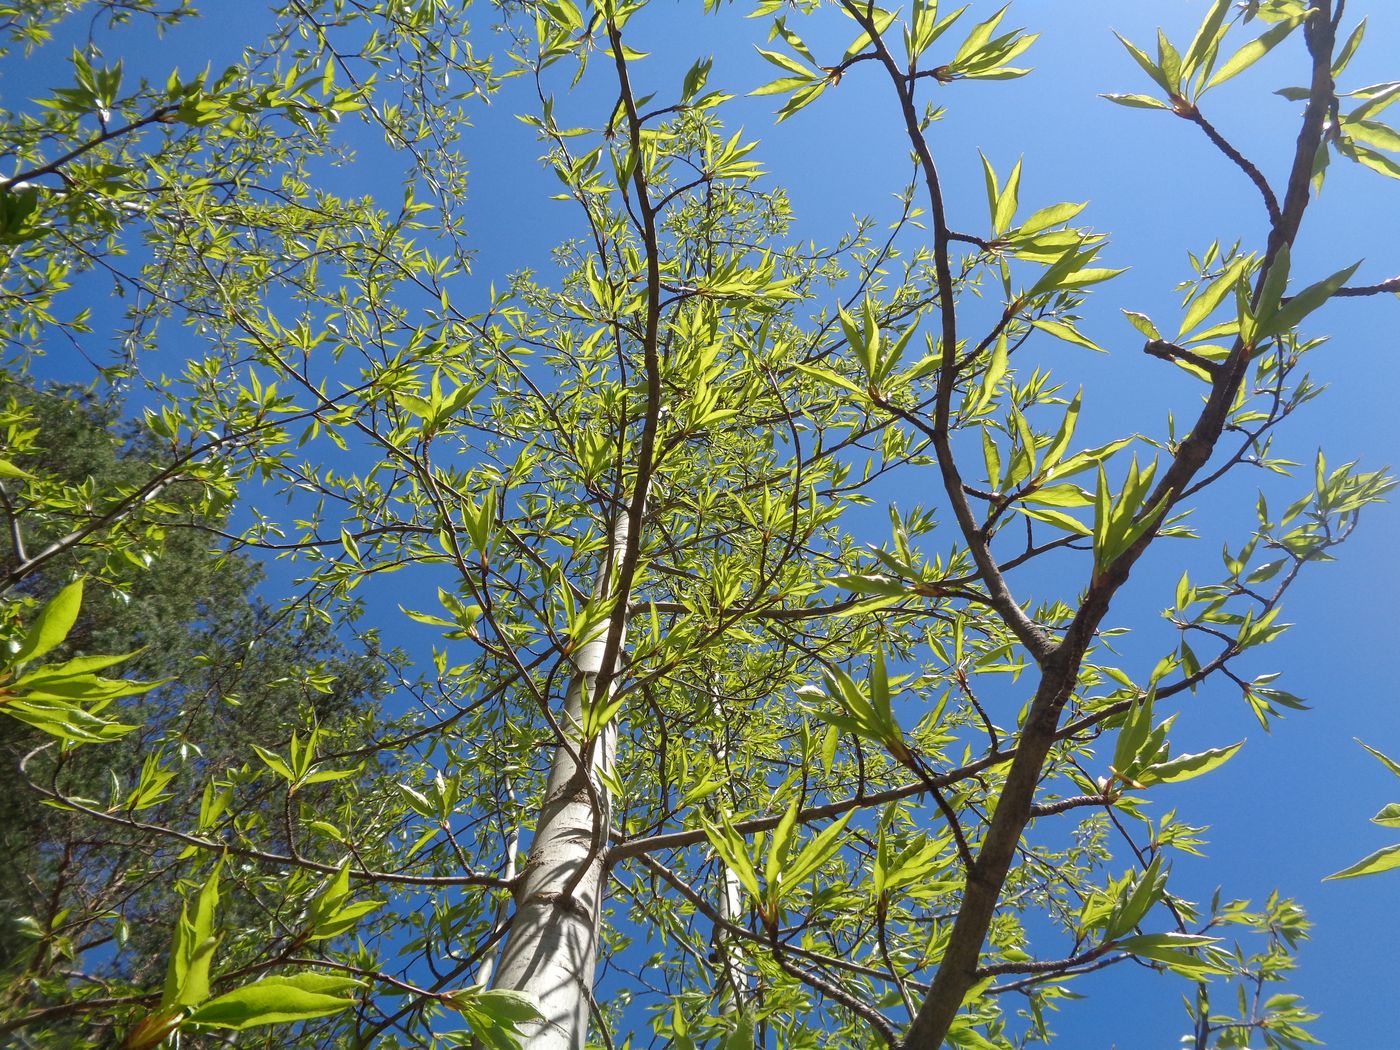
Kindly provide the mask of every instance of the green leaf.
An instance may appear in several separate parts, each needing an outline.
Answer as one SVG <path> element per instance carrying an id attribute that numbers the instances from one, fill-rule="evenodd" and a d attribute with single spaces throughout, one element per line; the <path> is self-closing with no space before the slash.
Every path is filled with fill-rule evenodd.
<path id="1" fill-rule="evenodd" d="M 1116 946 L 1123 950 L 1133 952 L 1160 947 L 1173 947 L 1178 949 L 1204 946 L 1219 943 L 1221 939 L 1204 935 L 1175 932 L 1166 932 L 1153 934 L 1136 935 L 1118 942 Z"/>
<path id="2" fill-rule="evenodd" d="M 1389 827 L 1400 827 L 1400 803 L 1390 803 L 1384 807 L 1371 819 L 1373 823 Z"/>
<path id="3" fill-rule="evenodd" d="M 1019 204 L 1019 189 L 1022 170 L 1022 161 L 1018 159 L 1007 179 L 1007 183 L 1001 190 L 997 198 L 993 218 L 993 231 L 999 235 L 1008 229 Z"/>
<path id="4" fill-rule="evenodd" d="M 181 1006 L 192 1007 L 207 999 L 209 994 L 209 971 L 218 941 L 214 934 L 215 913 L 219 899 L 219 874 L 223 863 L 219 860 L 197 896 L 192 918 L 187 904 L 182 905 L 180 917 L 177 924 L 161 1000 L 161 1007 Z"/>
<path id="5" fill-rule="evenodd" d="M 1365 34 L 1367 26 L 1367 19 L 1363 18 L 1357 25 L 1339 52 L 1333 63 L 1331 72 L 1334 79 L 1340 76 L 1345 70 L 1354 56 Z"/>
<path id="6" fill-rule="evenodd" d="M 1232 972 L 1228 962 L 1219 958 L 1202 958 L 1191 953 L 1187 948 L 1197 946 L 1198 941 L 1212 942 L 1212 938 L 1198 938 L 1193 935 L 1169 934 L 1153 934 L 1127 938 L 1117 946 L 1139 957 L 1159 962 L 1175 973 L 1193 980 L 1202 980 L 1212 975 L 1227 974 Z"/>
<path id="7" fill-rule="evenodd" d="M 908 582 L 885 575 L 873 574 L 833 576 L 828 582 L 833 585 L 858 593 L 895 597 L 903 597 L 912 593 Z"/>
<path id="8" fill-rule="evenodd" d="M 29 479 L 33 479 L 34 475 L 22 470 L 6 459 L 0 458 L 0 477 L 5 477 Z"/>
<path id="9" fill-rule="evenodd" d="M 1180 55 L 1162 30 L 1159 27 L 1157 35 L 1159 63 L 1170 89 L 1173 94 L 1180 94 L 1182 65 Z"/>
<path id="10" fill-rule="evenodd" d="M 42 694 L 30 694 L 20 698 L 8 698 L 0 709 L 7 715 L 58 738 L 80 744 L 110 742 L 133 730 L 134 726 L 104 719 L 84 709 L 71 699 L 49 697 Z"/>
<path id="11" fill-rule="evenodd" d="M 17 683 L 68 680 L 76 679 L 86 681 L 92 678 L 92 672 L 102 670 L 126 661 L 145 650 L 141 649 L 120 655 L 75 657 L 59 664 L 46 665 L 22 676 Z"/>
<path id="12" fill-rule="evenodd" d="M 695 97 L 704 86 L 708 78 L 713 62 L 713 57 L 701 60 L 697 60 L 688 71 L 684 79 L 681 97 L 682 102 L 688 102 Z"/>
<path id="13" fill-rule="evenodd" d="M 1060 511 L 1042 507 L 1020 506 L 1014 509 L 1026 516 L 1052 525 L 1066 532 L 1076 535 L 1086 537 L 1092 535 L 1092 530 L 1087 526 L 1070 515 Z"/>
<path id="14" fill-rule="evenodd" d="M 800 852 L 788 868 L 786 873 L 792 885 L 799 885 L 822 866 L 841 846 L 840 836 L 854 814 L 854 810 L 844 815 L 813 838 Z"/>
<path id="15" fill-rule="evenodd" d="M 1179 783 L 1205 774 L 1221 766 L 1237 753 L 1245 741 L 1241 742 L 1225 748 L 1208 750 L 1203 753 L 1183 755 L 1165 762 L 1149 766 L 1135 774 L 1135 779 L 1146 786 L 1155 783 Z"/>
<path id="16" fill-rule="evenodd" d="M 761 96 L 786 93 L 810 85 L 813 80 L 809 77 L 785 77 L 776 79 L 749 92 L 753 96 Z"/>
<path id="17" fill-rule="evenodd" d="M 1400 844 L 1395 844 L 1372 853 L 1355 864 L 1325 877 L 1323 881 L 1337 880 L 1378 873 L 1400 867 Z"/>
<path id="18" fill-rule="evenodd" d="M 1320 307 L 1348 282 L 1359 266 L 1359 262 L 1303 289 L 1270 315 L 1261 311 L 1257 322 L 1256 339 L 1261 339 L 1287 332 L 1295 328 L 1311 313 Z"/>
<path id="19" fill-rule="evenodd" d="M 66 639 L 76 620 L 82 602 L 83 582 L 79 580 L 65 587 L 46 604 L 10 659 L 11 666 L 21 664 L 44 655 Z"/>
<path id="20" fill-rule="evenodd" d="M 1001 482 L 1001 460 L 1000 451 L 995 438 L 990 427 L 985 426 L 981 428 L 981 438 L 988 483 L 993 491 L 999 490 Z"/>
<path id="21" fill-rule="evenodd" d="M 296 777 L 289 765 L 277 754 L 256 744 L 251 744 L 253 749 L 266 765 L 279 775 L 290 782 L 294 782 Z"/>
<path id="22" fill-rule="evenodd" d="M 799 800 L 794 798 L 775 829 L 770 840 L 769 852 L 764 871 L 765 880 L 769 883 L 771 894 L 773 885 L 778 879 L 786 863 L 789 850 L 795 837 L 797 815 L 799 811 Z"/>
<path id="23" fill-rule="evenodd" d="M 815 366 L 799 363 L 795 365 L 797 370 L 830 385 L 843 389 L 862 397 L 866 396 L 867 392 L 855 383 L 848 379 L 832 371 Z"/>
<path id="24" fill-rule="evenodd" d="M 1247 265 L 1247 259 L 1240 259 L 1235 262 L 1193 299 L 1182 322 L 1178 335 L 1178 340 L 1196 328 L 1211 313 L 1215 310 L 1234 289 L 1243 276 Z"/>
<path id="25" fill-rule="evenodd" d="M 893 22 L 896 16 L 896 12 L 873 8 L 870 13 L 876 32 L 882 35 Z M 843 61 L 850 59 L 861 53 L 871 42 L 872 38 L 868 30 L 860 33 L 844 52 Z"/>
<path id="26" fill-rule="evenodd" d="M 307 786 L 319 783 L 337 781 L 348 778 L 355 775 L 361 771 L 360 766 L 348 769 L 340 770 L 319 770 L 311 772 L 299 781 L 299 786 Z"/>
<path id="27" fill-rule="evenodd" d="M 1112 940 L 1121 936 L 1136 926 L 1147 914 L 1155 903 L 1162 899 L 1166 884 L 1166 874 L 1163 870 L 1162 858 L 1159 853 L 1143 872 L 1124 885 L 1108 918 L 1105 933 L 1107 939 Z"/>
<path id="28" fill-rule="evenodd" d="M 1127 268 L 1103 268 L 1084 268 L 1074 270 L 1060 281 L 1057 286 L 1061 288 L 1077 288 L 1109 280 L 1125 272 Z"/>
<path id="29" fill-rule="evenodd" d="M 1400 80 L 1371 86 L 1353 94 L 1359 97 L 1365 96 L 1365 100 L 1343 119 L 1346 122 L 1362 120 L 1381 112 L 1400 98 Z"/>
<path id="30" fill-rule="evenodd" d="M 1204 90 L 1209 90 L 1227 81 L 1240 74 L 1264 56 L 1291 33 L 1300 20 L 1290 19 L 1268 30 L 1259 37 L 1244 46 L 1227 60 L 1206 84 Z"/>
<path id="31" fill-rule="evenodd" d="M 756 871 L 748 852 L 746 843 L 721 814 L 721 821 L 718 825 L 702 818 L 701 824 L 707 838 L 724 864 L 737 876 L 744 887 L 756 901 L 762 897 Z"/>
<path id="32" fill-rule="evenodd" d="M 1083 335 L 1070 324 L 1046 319 L 1035 319 L 1030 322 L 1034 327 L 1067 342 L 1090 349 L 1096 352 L 1105 353 L 1103 349 Z"/>
<path id="33" fill-rule="evenodd" d="M 1373 748 L 1358 739 L 1357 741 L 1362 747 L 1374 756 L 1380 761 L 1394 774 L 1400 778 L 1400 764 L 1391 759 L 1381 752 Z"/>
<path id="34" fill-rule="evenodd" d="M 534 998 L 530 994 L 508 989 L 497 989 L 478 992 L 474 1004 L 498 1020 L 515 1024 L 539 1018 L 541 1014 Z"/>
<path id="35" fill-rule="evenodd" d="M 1189 80 L 1198 68 L 1204 67 L 1208 69 L 1227 30 L 1224 24 L 1225 17 L 1229 11 L 1232 0 L 1217 0 L 1206 16 L 1183 57 L 1181 71 L 1183 80 Z"/>
<path id="36" fill-rule="evenodd" d="M 1388 177 L 1400 179 L 1400 164 L 1381 154 L 1357 144 L 1353 141 L 1344 137 L 1342 141 L 1341 152 L 1366 167 Z"/>
<path id="37" fill-rule="evenodd" d="M 1153 712 L 1153 695 L 1149 693 L 1133 705 L 1120 729 L 1116 743 L 1112 766 L 1115 771 L 1122 772 L 1130 768 L 1143 748 L 1151 731 Z"/>
<path id="38" fill-rule="evenodd" d="M 1009 351 L 1007 339 L 1003 334 L 998 340 L 985 371 L 977 394 L 969 410 L 969 414 L 975 415 L 982 411 L 993 399 L 997 386 L 1007 372 Z"/>
<path id="39" fill-rule="evenodd" d="M 354 1006 L 357 1001 L 345 993 L 362 986 L 363 982 L 348 977 L 306 973 L 288 977 L 266 977 L 208 1001 L 189 1017 L 188 1023 L 211 1027 L 239 1030 L 262 1025 L 301 1021 L 330 1015 Z"/>
<path id="40" fill-rule="evenodd" d="M 975 26 L 956 53 L 951 64 L 956 65 L 973 57 L 989 43 L 995 30 L 1008 9 L 1009 4 L 999 9 L 987 20 Z"/>
<path id="41" fill-rule="evenodd" d="M 1132 108 L 1155 109 L 1171 111 L 1171 105 L 1154 97 L 1140 94 L 1104 93 L 1100 97 L 1120 105 Z"/>
<path id="42" fill-rule="evenodd" d="M 1132 445 L 1136 439 L 1132 437 L 1127 437 L 1076 454 L 1048 472 L 1047 479 L 1066 478 L 1093 468 L 1107 461 L 1118 452 Z"/>
<path id="43" fill-rule="evenodd" d="M 1148 316 L 1142 313 L 1124 309 L 1122 312 L 1131 324 L 1142 334 L 1150 340 L 1160 340 L 1162 337 L 1160 332 Z"/>
<path id="44" fill-rule="evenodd" d="M 1060 203 L 1040 209 L 1030 215 L 1017 229 L 1018 235 L 1029 236 L 1049 228 L 1069 221 L 1079 215 L 1087 206 L 1087 202 L 1081 203 Z"/>
<path id="45" fill-rule="evenodd" d="M 1149 58 L 1147 54 L 1130 42 L 1119 33 L 1114 34 L 1138 64 L 1164 91 L 1171 92 L 1172 88 L 1163 71 Z M 1124 96 L 1117 96 L 1115 101 Z"/>
<path id="46" fill-rule="evenodd" d="M 462 1015 L 470 1027 L 473 1035 L 487 1050 L 520 1050 L 524 1045 L 524 1036 L 520 1029 L 522 1024 L 539 1019 L 541 1015 L 536 999 L 527 993 L 504 989 L 483 990 L 472 988 L 450 994 L 447 1002 Z"/>
<path id="47" fill-rule="evenodd" d="M 1345 123 L 1343 131 L 1353 139 L 1390 152 L 1400 152 L 1400 133 L 1387 125 L 1367 120 L 1353 120 Z"/>
<path id="48" fill-rule="evenodd" d="M 1045 452 L 1042 462 L 1042 469 L 1048 471 L 1058 464 L 1067 450 L 1073 437 L 1082 403 L 1082 387 L 1068 405 L 1060 427 Z"/>
<path id="49" fill-rule="evenodd" d="M 1056 507 L 1081 507 L 1093 503 L 1093 496 L 1085 490 L 1071 483 L 1064 483 L 1043 488 L 1027 493 L 1023 498 L 1028 503 Z"/>
<path id="50" fill-rule="evenodd" d="M 821 75 L 794 59 L 779 52 L 756 48 L 760 55 L 774 65 L 808 81 L 819 79 Z"/>

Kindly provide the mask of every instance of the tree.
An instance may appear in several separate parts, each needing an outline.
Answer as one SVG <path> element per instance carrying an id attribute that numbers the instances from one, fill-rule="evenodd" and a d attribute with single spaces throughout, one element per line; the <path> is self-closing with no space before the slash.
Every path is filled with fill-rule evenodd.
<path id="1" fill-rule="evenodd" d="M 1282 497 L 1268 474 L 1291 475 L 1273 435 L 1319 391 L 1305 372 L 1315 315 L 1330 299 L 1398 290 L 1348 269 L 1319 275 L 1294 245 L 1333 155 L 1394 176 L 1395 133 L 1377 120 L 1400 86 L 1338 89 L 1363 35 L 1339 2 L 1211 3 L 1190 41 L 1127 48 L 1153 91 L 1109 98 L 1188 121 L 1252 188 L 1267 232 L 1257 245 L 1214 243 L 1192 255 L 1180 322 L 1129 311 L 1149 364 L 1193 377 L 1166 429 L 1082 448 L 1075 427 L 1094 390 L 1068 392 L 1038 355 L 1051 340 L 1098 349 L 1082 329 L 1101 286 L 1118 275 L 1078 203 L 1022 208 L 1020 162 L 1003 179 L 984 157 L 987 218 L 950 197 L 940 173 L 930 92 L 1015 77 L 1035 35 L 1003 28 L 1004 13 L 809 5 L 778 18 L 763 56 L 783 73 L 757 93 L 780 96 L 779 120 L 813 106 L 848 77 L 882 78 L 913 169 L 888 228 L 868 219 L 827 247 L 795 238 L 787 196 L 764 182 L 756 143 L 720 122 L 735 103 L 701 59 L 676 83 L 640 72 L 655 15 L 644 6 L 555 2 L 502 9 L 509 45 L 488 60 L 446 5 L 294 3 L 279 11 L 268 41 L 222 78 L 142 88 L 120 104 L 130 128 L 188 123 L 143 171 L 126 158 L 114 189 L 65 165 L 150 140 L 84 131 L 96 92 L 114 76 L 89 51 L 74 66 L 86 94 L 55 94 L 67 155 L 18 120 L 10 135 L 29 138 L 20 241 L 35 259 L 79 197 L 107 201 L 112 234 L 139 243 L 141 301 L 127 323 L 145 348 L 182 320 L 210 347 L 182 376 L 150 380 L 146 421 L 180 471 L 213 464 L 249 507 L 243 543 L 294 557 L 315 605 L 374 618 L 396 603 L 433 636 L 416 710 L 364 747 L 263 749 L 198 828 L 146 827 L 196 851 L 209 875 L 178 918 L 166 988 L 73 1005 L 126 1026 L 126 1047 L 297 1020 L 303 1045 L 581 1045 L 643 1028 L 676 1045 L 1014 1046 L 1051 1039 L 1050 1019 L 1081 973 L 1135 962 L 1186 981 L 1194 1046 L 1303 1045 L 1313 1016 L 1295 995 L 1264 991 L 1287 975 L 1308 923 L 1294 900 L 1192 902 L 1170 888 L 1170 854 L 1198 850 L 1200 829 L 1147 804 L 1230 760 L 1238 743 L 1182 754 L 1169 741 L 1181 698 L 1228 682 L 1264 725 L 1300 704 L 1254 658 L 1284 633 L 1281 601 L 1307 564 L 1325 560 L 1394 484 L 1386 474 L 1316 459 L 1310 490 Z M 473 303 L 459 212 L 465 106 L 490 96 L 534 98 L 525 114 L 578 216 L 553 283 L 526 271 Z M 1302 46 L 1306 86 L 1283 92 L 1304 108 L 1283 177 L 1265 175 L 1211 123 L 1202 99 L 1292 38 Z M 1196 535 L 1227 543 L 1220 576 L 1191 565 L 1169 596 L 1170 638 L 1156 651 L 1114 655 L 1124 607 L 1149 552 Z M 408 169 L 397 210 L 312 189 L 326 150 L 379 143 L 332 133 L 338 113 L 361 116 Z M 242 887 L 276 920 L 229 962 L 216 947 L 225 850 L 245 860 Z M 1258 466 L 1267 488 L 1245 527 L 1203 496 Z M 120 821 L 55 784 L 47 800 L 95 820 Z M 286 815 L 281 827 L 243 816 L 271 796 Z M 346 802 L 329 813 L 307 789 L 332 782 Z M 888 539 L 871 531 L 869 504 L 889 506 Z M 134 383 L 144 350 L 111 374 Z"/>
<path id="2" fill-rule="evenodd" d="M 6 817 L 0 837 L 0 894 L 4 915 L 2 956 L 14 962 L 5 999 L 13 1017 L 63 1001 L 69 978 L 52 976 L 57 966 L 78 969 L 90 980 L 115 979 L 142 986 L 161 978 L 169 945 L 166 917 L 180 906 L 174 887 L 185 862 L 159 838 L 130 827 L 114 830 L 77 815 L 61 816 L 23 785 L 22 762 L 44 782 L 61 774 L 66 790 L 89 799 L 107 798 L 110 810 L 167 825 L 196 816 L 174 784 L 228 781 L 247 760 L 250 743 L 281 744 L 307 720 L 353 737 L 352 719 L 364 718 L 381 688 L 380 656 L 348 653 L 322 620 L 275 613 L 253 595 L 259 568 L 242 557 L 210 549 L 211 536 L 224 525 L 197 489 L 176 485 L 167 500 L 145 505 L 142 520 L 126 517 L 121 530 L 100 531 L 19 579 L 13 594 L 49 603 L 74 576 L 110 585 L 91 586 L 58 655 L 136 652 L 121 662 L 122 674 L 160 684 L 139 694 L 136 709 L 121 712 L 140 728 L 101 749 L 74 750 L 42 774 L 46 738 L 39 730 L 8 732 L 4 740 Z M 112 406 L 97 404 L 85 390 L 38 391 L 8 382 L 9 463 L 21 477 L 7 481 L 8 514 L 3 570 L 13 574 L 29 557 L 80 528 L 88 505 L 112 502 L 158 469 L 146 433 L 119 423 Z M 65 1025 L 49 1021 L 49 1040 L 77 1038 Z M 239 923 L 255 927 L 262 916 L 244 906 Z M 101 949 L 115 938 L 123 951 L 106 959 Z M 20 433 L 32 436 L 33 446 L 21 448 Z"/>

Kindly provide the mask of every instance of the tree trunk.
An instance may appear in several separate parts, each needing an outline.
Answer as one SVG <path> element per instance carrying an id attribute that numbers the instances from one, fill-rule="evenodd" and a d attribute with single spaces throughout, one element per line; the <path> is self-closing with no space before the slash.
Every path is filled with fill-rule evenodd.
<path id="1" fill-rule="evenodd" d="M 509 881 L 516 878 L 518 863 L 519 829 L 517 825 L 507 832 L 506 849 L 506 859 L 503 869 L 503 877 Z M 494 978 L 498 952 L 492 951 L 483 959 L 476 973 L 476 983 L 484 987 L 490 987 Z M 493 938 L 501 933 L 508 924 L 509 918 L 506 899 L 502 897 L 498 902 L 492 925 L 492 934 Z M 512 782 L 508 779 L 506 785 L 507 797 L 513 810 L 516 798 Z"/>
<path id="2" fill-rule="evenodd" d="M 726 1017 L 746 1011 L 748 991 L 748 975 L 745 969 L 743 951 L 736 943 L 730 931 L 721 927 L 716 930 L 714 940 L 715 960 L 717 964 L 716 988 L 719 999 L 719 1014 Z M 718 912 L 724 921 L 734 924 L 742 923 L 744 919 L 744 891 L 738 875 L 721 861 L 719 867 L 720 883 L 718 895 Z M 727 766 L 727 730 L 720 729 L 717 753 L 720 765 Z M 719 686 L 716 680 L 711 686 L 711 702 L 715 710 L 719 708 Z M 741 1016 L 740 1024 L 746 1023 Z"/>
<path id="3" fill-rule="evenodd" d="M 607 632 L 600 631 L 581 645 L 574 658 L 575 668 L 559 723 L 566 739 L 555 751 L 536 832 L 515 895 L 516 908 L 497 971 L 494 987 L 530 993 L 536 998 L 543 1018 L 524 1027 L 524 1045 L 534 1050 L 581 1050 L 585 1046 L 602 908 L 606 887 L 605 848 L 612 801 L 605 782 L 611 775 L 616 755 L 617 729 L 611 723 L 587 745 L 580 740 L 585 698 L 591 697 L 603 666 Z M 629 525 L 625 511 L 613 528 L 611 560 L 600 569 L 594 595 L 607 595 L 614 567 L 620 561 L 627 546 Z"/>
<path id="4" fill-rule="evenodd" d="M 728 1016 L 745 1011 L 748 992 L 748 976 L 744 966 L 743 953 L 727 930 L 720 930 L 715 939 L 721 968 L 717 984 L 720 989 L 720 1016 Z M 740 923 L 744 920 L 743 891 L 737 875 L 725 865 L 721 864 L 722 883 L 719 898 L 719 913 L 727 922 Z"/>

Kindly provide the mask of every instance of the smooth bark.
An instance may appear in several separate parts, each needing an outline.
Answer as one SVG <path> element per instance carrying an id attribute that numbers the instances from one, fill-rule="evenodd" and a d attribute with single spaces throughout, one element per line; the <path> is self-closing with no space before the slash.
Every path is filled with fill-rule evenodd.
<path id="1" fill-rule="evenodd" d="M 542 1019 L 521 1027 L 530 1050 L 582 1050 L 586 1043 L 592 984 L 597 960 L 601 913 L 607 882 L 606 852 L 599 847 L 600 833 L 608 827 L 613 800 L 606 785 L 615 763 L 617 734 L 612 723 L 590 742 L 582 739 L 584 702 L 595 697 L 595 686 L 604 669 L 606 637 L 598 633 L 581 645 L 574 658 L 575 668 L 559 723 L 565 737 L 555 749 L 540 816 L 527 861 L 515 890 L 516 907 L 493 987 L 529 993 L 536 998 Z M 594 595 L 607 595 L 612 566 L 623 557 L 629 534 L 627 515 L 621 514 L 612 535 L 612 560 L 600 570 Z"/>

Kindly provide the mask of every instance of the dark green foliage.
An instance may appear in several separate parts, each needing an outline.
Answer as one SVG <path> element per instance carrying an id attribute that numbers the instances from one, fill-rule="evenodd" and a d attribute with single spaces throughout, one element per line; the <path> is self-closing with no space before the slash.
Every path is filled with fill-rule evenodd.
<path id="1" fill-rule="evenodd" d="M 239 774 L 253 745 L 283 748 L 294 728 L 312 722 L 353 735 L 357 720 L 374 710 L 384 690 L 381 662 L 372 648 L 351 650 L 339 641 L 333 626 L 303 610 L 276 610 L 257 595 L 262 570 L 243 555 L 228 552 L 220 536 L 224 521 L 202 485 L 178 482 L 166 489 L 153 513 L 132 515 L 24 575 L 13 592 L 43 602 L 77 574 L 102 581 L 88 587 L 81 613 L 61 656 L 134 652 L 121 674 L 164 684 L 127 702 L 121 718 L 138 729 L 111 745 L 67 751 L 50 746 L 29 758 L 27 776 L 149 825 L 190 826 L 198 819 L 201 784 Z M 159 983 L 169 948 L 171 917 L 180 911 L 176 880 L 189 874 L 195 861 L 181 856 L 178 840 L 49 808 L 28 786 L 20 763 L 50 739 L 11 719 L 0 720 L 0 959 L 12 998 L 32 997 L 34 1005 L 62 998 L 65 969 L 142 988 Z M 147 437 L 88 391 L 64 388 L 37 390 L 7 378 L 0 399 L 9 418 L 25 417 L 38 434 L 29 449 L 9 460 L 19 469 L 76 498 L 46 502 L 43 514 L 14 500 L 0 546 L 0 570 L 10 574 L 21 561 L 13 537 L 18 534 L 28 557 L 75 529 L 116 494 L 146 482 L 157 471 L 158 451 Z M 168 784 L 133 808 L 130 797 L 148 761 L 173 774 Z M 231 894 L 224 909 L 239 929 L 263 926 L 256 901 Z"/>

